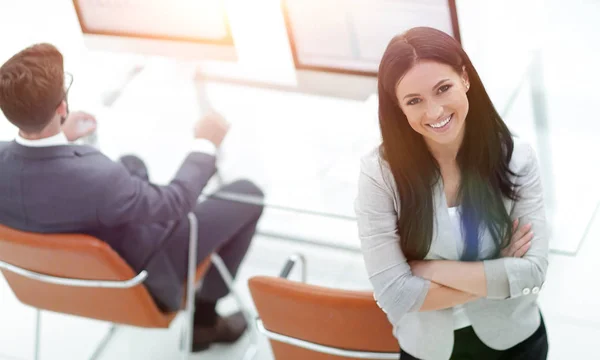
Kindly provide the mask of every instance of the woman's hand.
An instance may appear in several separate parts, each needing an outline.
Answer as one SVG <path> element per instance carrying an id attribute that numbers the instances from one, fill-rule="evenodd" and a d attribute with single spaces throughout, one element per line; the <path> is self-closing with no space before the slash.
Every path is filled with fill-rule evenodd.
<path id="1" fill-rule="evenodd" d="M 519 222 L 519 220 L 517 219 L 513 221 L 513 235 L 510 241 L 509 246 L 501 251 L 501 257 L 523 257 L 531 246 L 531 241 L 533 237 L 534 233 L 531 229 L 531 223 L 525 225 L 517 230 Z"/>

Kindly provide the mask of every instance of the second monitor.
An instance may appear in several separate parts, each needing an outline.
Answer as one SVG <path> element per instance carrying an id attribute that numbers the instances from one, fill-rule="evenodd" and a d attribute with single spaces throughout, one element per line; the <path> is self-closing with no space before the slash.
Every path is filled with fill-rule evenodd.
<path id="1" fill-rule="evenodd" d="M 460 42 L 460 35 L 455 0 L 308 0 L 282 0 L 282 7 L 287 30 L 298 78 L 298 87 L 309 92 L 360 99 L 364 99 L 376 91 L 376 77 L 380 60 L 390 40 L 397 35 L 415 26 L 427 26 L 439 29 L 453 36 Z"/>

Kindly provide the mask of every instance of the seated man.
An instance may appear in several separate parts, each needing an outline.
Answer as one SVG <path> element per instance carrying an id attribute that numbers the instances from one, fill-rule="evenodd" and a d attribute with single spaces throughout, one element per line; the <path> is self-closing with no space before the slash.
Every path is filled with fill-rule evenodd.
<path id="1" fill-rule="evenodd" d="M 153 185 L 148 180 L 147 171 L 140 159 L 125 156 L 121 162 L 114 162 L 92 147 L 68 144 L 86 133 L 77 134 L 78 121 L 89 115 L 82 113 L 69 114 L 62 54 L 51 44 L 38 44 L 19 52 L 0 67 L 0 107 L 7 119 L 20 130 L 15 141 L 0 144 L 0 223 L 24 231 L 44 233 L 85 233 L 105 241 L 138 272 L 144 269 L 150 273 L 145 285 L 161 309 L 168 311 L 179 309 L 182 304 L 187 271 L 189 227 L 187 213 L 193 210 L 198 219 L 198 262 L 217 251 L 234 276 L 246 253 L 262 211 L 262 206 L 214 199 L 196 202 L 203 189 L 216 170 L 214 153 L 226 134 L 228 126 L 219 115 L 210 115 L 197 122 L 193 148 L 168 186 Z M 228 290 L 215 268 L 210 268 L 197 292 L 193 350 L 198 351 L 215 342 L 233 342 L 243 334 L 247 325 L 241 313 L 222 318 L 215 311 L 216 301 L 225 296 Z M 224 187 L 226 191 L 262 196 L 261 190 L 248 181 L 238 181 Z"/>

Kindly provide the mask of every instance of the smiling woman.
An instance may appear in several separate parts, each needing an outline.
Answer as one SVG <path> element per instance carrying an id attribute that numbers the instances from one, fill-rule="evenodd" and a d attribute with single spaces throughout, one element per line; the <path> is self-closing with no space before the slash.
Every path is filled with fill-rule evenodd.
<path id="1" fill-rule="evenodd" d="M 399 82 L 396 92 L 400 107 L 406 116 L 410 126 L 424 137 L 430 148 L 435 148 L 437 144 L 460 144 L 464 133 L 464 121 L 468 112 L 468 100 L 466 95 L 468 88 L 468 76 L 465 71 L 458 75 L 451 66 L 432 61 L 419 61 Z M 417 88 L 419 93 L 407 93 Z"/>
<path id="2" fill-rule="evenodd" d="M 537 295 L 544 281 L 548 264 L 548 239 L 539 169 L 533 149 L 521 140 L 514 138 L 494 107 L 474 67 L 459 43 L 444 32 L 420 26 L 392 39 L 383 55 L 378 72 L 379 116 L 382 144 L 362 158 L 358 195 L 355 206 L 362 251 L 377 302 L 386 313 L 402 348 L 401 359 L 445 360 L 465 357 L 477 359 L 546 359 L 548 347 L 544 323 L 537 305 Z"/>

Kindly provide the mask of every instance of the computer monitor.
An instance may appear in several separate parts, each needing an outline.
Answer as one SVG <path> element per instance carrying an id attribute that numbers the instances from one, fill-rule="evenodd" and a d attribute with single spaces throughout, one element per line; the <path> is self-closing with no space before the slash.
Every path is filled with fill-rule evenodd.
<path id="1" fill-rule="evenodd" d="M 91 50 L 123 51 L 131 54 L 154 55 L 183 60 L 182 64 L 195 66 L 198 80 L 234 82 L 254 86 L 281 87 L 292 89 L 295 84 L 295 71 L 285 30 L 277 31 L 284 28 L 279 6 L 271 0 L 242 1 L 234 0 L 73 0 L 86 47 Z M 138 70 L 132 69 L 132 78 Z M 123 87 L 130 81 L 123 80 Z M 111 95 L 106 98 L 117 98 Z"/>
<path id="2" fill-rule="evenodd" d="M 237 61 L 236 51 L 232 34 L 227 15 L 222 1 L 182 0 L 73 0 L 74 5 L 83 35 L 85 44 L 88 48 L 112 51 L 121 51 L 138 54 L 159 55 L 189 60 L 206 60 Z"/>
<path id="3" fill-rule="evenodd" d="M 298 87 L 306 91 L 352 98 L 363 99 L 376 92 L 376 77 L 380 60 L 390 40 L 397 35 L 415 26 L 427 26 L 439 29 L 453 36 L 460 42 L 460 35 L 455 0 L 282 0 L 282 7 L 288 35 L 297 75 Z"/>

